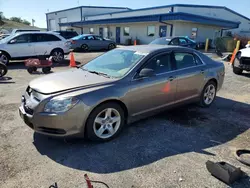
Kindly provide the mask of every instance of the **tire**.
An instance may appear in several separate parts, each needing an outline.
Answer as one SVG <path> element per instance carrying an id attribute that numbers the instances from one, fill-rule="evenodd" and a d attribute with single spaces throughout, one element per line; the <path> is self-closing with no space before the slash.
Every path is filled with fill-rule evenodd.
<path id="1" fill-rule="evenodd" d="M 50 73 L 51 69 L 51 67 L 44 67 L 43 69 L 42 67 L 42 71 L 45 75 L 46 74 Z"/>
<path id="2" fill-rule="evenodd" d="M 57 63 L 59 63 L 63 61 L 64 59 L 64 53 L 62 49 L 54 49 L 51 53 L 50 55 L 52 56 L 52 60 Z"/>
<path id="3" fill-rule="evenodd" d="M 239 68 L 234 66 L 235 62 L 240 60 L 236 59 L 238 58 L 235 58 L 233 65 L 232 64 L 234 74 L 239 75 L 241 75 L 243 72 L 243 70 Z M 238 61 L 237 63 L 239 63 Z"/>
<path id="4" fill-rule="evenodd" d="M 7 74 L 8 70 L 6 65 L 5 64 L 0 62 L 0 77 L 2 77 Z"/>
<path id="5" fill-rule="evenodd" d="M 200 106 L 203 107 L 207 107 L 211 106 L 211 105 L 214 101 L 216 97 L 217 90 L 217 86 L 215 82 L 214 81 L 210 81 L 205 85 L 200 97 Z M 208 98 L 210 99 L 207 99 Z"/>
<path id="6" fill-rule="evenodd" d="M 99 141 L 103 142 L 111 140 L 117 136 L 121 131 L 125 123 L 125 116 L 124 111 L 120 105 L 116 103 L 110 102 L 101 105 L 95 108 L 91 113 L 88 118 L 86 125 L 86 137 L 91 140 L 94 141 Z M 112 114 L 110 115 L 112 116 L 108 116 L 110 118 L 106 118 L 107 114 Z M 99 132 L 101 131 L 103 133 L 98 135 L 98 130 Z M 113 120 L 113 125 L 112 122 L 112 118 L 117 120 Z M 108 113 L 108 112 L 112 111 L 111 112 L 111 113 Z M 99 118 L 99 121 L 98 120 L 98 119 L 95 118 Z M 99 123 L 96 121 L 101 122 Z"/>
<path id="7" fill-rule="evenodd" d="M 29 67 L 28 66 L 27 71 L 31 74 L 37 70 L 37 68 L 35 67 Z"/>
<path id="8" fill-rule="evenodd" d="M 89 51 L 89 46 L 87 44 L 83 44 L 81 47 L 81 50 L 85 52 Z"/>
<path id="9" fill-rule="evenodd" d="M 8 54 L 4 52 L 0 52 L 0 60 L 3 64 L 8 65 L 9 63 L 10 58 Z"/>
<path id="10" fill-rule="evenodd" d="M 111 50 L 115 48 L 115 44 L 111 43 L 110 45 L 109 43 L 108 50 Z"/>

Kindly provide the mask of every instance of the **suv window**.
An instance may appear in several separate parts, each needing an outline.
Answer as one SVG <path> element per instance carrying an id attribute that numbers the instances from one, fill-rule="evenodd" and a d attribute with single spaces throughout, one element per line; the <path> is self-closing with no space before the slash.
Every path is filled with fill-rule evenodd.
<path id="1" fill-rule="evenodd" d="M 168 53 L 164 54 L 158 55 L 154 57 L 150 60 L 148 62 L 144 68 L 152 69 L 156 72 L 154 73 L 157 74 L 168 72 L 172 70 L 171 61 L 171 55 Z"/>
<path id="2" fill-rule="evenodd" d="M 194 55 L 195 59 L 196 65 L 203 65 L 203 64 L 200 58 L 196 55 Z"/>
<path id="3" fill-rule="evenodd" d="M 181 69 L 191 67 L 196 66 L 196 62 L 195 58 L 192 54 L 188 53 L 174 53 L 174 57 L 176 62 L 177 69 Z"/>
<path id="4" fill-rule="evenodd" d="M 61 41 L 61 39 L 54 35 L 50 34 L 34 34 L 35 38 L 34 41 L 37 42 L 46 42 L 57 41 Z"/>
<path id="5" fill-rule="evenodd" d="M 11 40 L 12 41 L 16 41 L 11 43 L 14 44 L 27 43 L 31 42 L 31 35 L 29 34 L 22 34 L 24 35 L 20 35 Z"/>

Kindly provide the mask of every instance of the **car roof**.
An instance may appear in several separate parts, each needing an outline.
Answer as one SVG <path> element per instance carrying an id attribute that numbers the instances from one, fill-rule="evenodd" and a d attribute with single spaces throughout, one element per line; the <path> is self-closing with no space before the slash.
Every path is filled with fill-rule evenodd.
<path id="1" fill-rule="evenodd" d="M 186 51 L 192 51 L 192 49 L 184 47 L 168 45 L 138 45 L 136 46 L 127 46 L 119 48 L 117 49 L 123 49 L 127 50 L 136 51 L 143 53 L 151 53 L 156 51 L 167 50 L 182 49 Z"/>
<path id="2" fill-rule="evenodd" d="M 59 33 L 50 31 L 43 32 L 39 31 L 28 31 L 26 32 L 21 32 L 15 33 L 16 36 L 22 34 L 52 34 L 59 35 Z"/>

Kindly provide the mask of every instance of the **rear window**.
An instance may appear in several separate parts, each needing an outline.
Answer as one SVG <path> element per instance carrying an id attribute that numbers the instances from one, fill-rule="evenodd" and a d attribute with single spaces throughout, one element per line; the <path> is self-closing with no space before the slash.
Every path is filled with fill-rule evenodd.
<path id="1" fill-rule="evenodd" d="M 159 38 L 157 39 L 156 39 L 149 44 L 165 45 L 168 45 L 170 41 L 170 39 L 163 38 Z"/>
<path id="2" fill-rule="evenodd" d="M 74 31 L 70 32 L 71 31 L 61 31 L 59 32 L 61 36 L 62 36 L 66 39 L 68 39 L 78 36 L 78 33 Z"/>

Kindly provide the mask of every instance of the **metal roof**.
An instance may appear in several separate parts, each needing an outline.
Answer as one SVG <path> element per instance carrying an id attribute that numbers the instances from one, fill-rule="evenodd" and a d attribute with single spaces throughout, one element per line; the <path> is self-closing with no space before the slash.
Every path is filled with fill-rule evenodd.
<path id="1" fill-rule="evenodd" d="M 63 23 L 59 23 L 60 26 L 71 26 L 95 24 L 105 24 L 122 23 L 126 23 L 145 22 L 154 22 L 167 21 L 180 20 L 194 22 L 209 25 L 213 25 L 228 29 L 237 28 L 239 27 L 240 22 L 234 22 L 232 21 L 209 17 L 186 13 L 180 12 L 175 13 L 161 14 L 155 15 L 135 16 L 131 17 L 115 18 L 96 20 L 85 21 L 73 22 Z"/>

